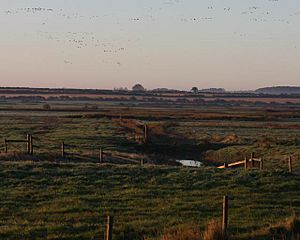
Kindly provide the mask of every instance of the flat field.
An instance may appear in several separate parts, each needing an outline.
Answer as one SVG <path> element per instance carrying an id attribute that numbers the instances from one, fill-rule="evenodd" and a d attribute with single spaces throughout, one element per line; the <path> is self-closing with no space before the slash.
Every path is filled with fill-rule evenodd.
<path id="1" fill-rule="evenodd" d="M 196 106 L 142 106 L 138 104 L 121 105 L 117 102 L 50 102 L 50 109 L 43 106 L 48 102 L 34 103 L 19 103 L 6 101 L 0 104 L 0 139 L 4 139 L 0 145 L 0 239 L 103 239 L 104 233 L 105 215 L 115 214 L 114 239 L 159 239 L 168 231 L 191 228 L 203 231 L 209 220 L 213 218 L 220 219 L 222 214 L 222 195 L 228 195 L 230 204 L 229 217 L 229 234 L 232 239 L 280 239 L 280 227 L 293 212 L 300 216 L 300 111 L 296 106 L 264 107 Z M 222 170 L 215 167 L 228 163 L 243 160 L 245 156 L 249 157 L 253 151 L 258 158 L 264 159 L 264 170 L 239 168 Z M 33 135 L 34 156 L 26 155 L 26 143 L 9 143 L 7 154 L 5 150 L 4 140 L 25 140 L 27 132 Z M 175 160 L 191 159 L 203 162 L 203 167 L 195 169 L 181 167 Z M 291 156 L 293 161 L 293 173 L 289 173 L 287 160 Z M 104 162 L 99 164 L 99 148 L 104 149 Z M 143 137 L 145 123 L 148 127 L 148 137 L 145 143 Z M 61 145 L 64 141 L 66 155 L 61 157 Z M 143 158 L 146 164 L 142 167 L 138 163 Z"/>

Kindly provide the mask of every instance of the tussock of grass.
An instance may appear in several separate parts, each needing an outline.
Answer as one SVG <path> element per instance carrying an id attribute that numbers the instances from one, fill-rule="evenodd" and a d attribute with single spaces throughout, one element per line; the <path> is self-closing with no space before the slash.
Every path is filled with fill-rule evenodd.
<path id="1" fill-rule="evenodd" d="M 283 221 L 270 227 L 269 230 L 269 235 L 271 235 L 274 237 L 281 237 L 282 240 L 289 239 L 291 239 L 292 240 L 297 233 L 296 225 L 297 221 L 295 213 L 294 213 L 289 217 L 287 218 Z"/>
<path id="2" fill-rule="evenodd" d="M 195 227 L 182 227 L 176 230 L 167 230 L 166 228 L 163 237 L 160 239 L 163 240 L 201 240 L 202 238 L 202 234 L 199 229 L 198 229 Z"/>
<path id="3" fill-rule="evenodd" d="M 223 230 L 222 231 L 222 226 L 221 221 L 219 221 L 215 219 L 212 220 L 208 222 L 206 231 L 205 231 L 203 236 L 203 240 L 226 240 L 226 236 Z"/>
<path id="4" fill-rule="evenodd" d="M 165 230 L 163 236 L 160 240 L 226 240 L 226 237 L 222 229 L 222 225 L 220 221 L 216 219 L 212 219 L 207 223 L 206 230 L 203 232 L 200 231 L 200 229 L 194 226 L 192 227 L 186 227 L 188 226 L 181 227 L 175 230 Z"/>
<path id="5" fill-rule="evenodd" d="M 300 238 L 300 223 L 297 219 L 295 212 L 293 211 L 292 215 L 281 221 L 275 224 L 271 224 L 271 225 L 265 228 L 255 231 L 252 235 L 257 237 L 257 239 L 264 239 L 265 236 L 268 236 L 274 239 L 285 240 L 299 240 Z"/>

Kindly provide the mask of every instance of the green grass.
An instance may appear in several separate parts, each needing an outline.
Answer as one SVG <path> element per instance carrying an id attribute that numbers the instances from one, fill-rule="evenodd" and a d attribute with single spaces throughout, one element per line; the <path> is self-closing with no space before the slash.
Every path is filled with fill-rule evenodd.
<path id="1" fill-rule="evenodd" d="M 105 224 L 105 216 L 110 213 L 115 215 L 115 240 L 127 239 L 121 236 L 131 234 L 153 240 L 159 239 L 165 228 L 169 230 L 197 226 L 203 231 L 209 219 L 221 217 L 223 195 L 230 195 L 230 208 L 229 231 L 232 239 L 267 239 L 267 236 L 258 236 L 264 230 L 290 216 L 292 207 L 300 216 L 300 178 L 298 174 L 300 170 L 300 139 L 300 118 L 272 117 L 252 119 L 256 109 L 218 109 L 206 107 L 202 110 L 213 115 L 221 111 L 238 116 L 243 114 L 243 118 L 202 118 L 201 111 L 194 115 L 194 109 L 181 109 L 170 111 L 165 108 L 151 109 L 134 109 L 122 110 L 129 119 L 144 119 L 142 120 L 128 120 L 128 129 L 120 123 L 118 119 L 111 119 L 111 115 L 105 116 L 105 112 L 110 110 L 98 107 L 102 115 L 90 115 L 84 112 L 74 113 L 68 112 L 73 108 L 83 109 L 84 103 L 73 103 L 69 107 L 57 103 L 54 108 L 60 107 L 62 111 L 40 112 L 27 111 L 1 112 L 0 121 L 1 128 L 0 139 L 25 139 L 28 132 L 34 135 L 34 161 L 23 161 L 31 158 L 21 153 L 26 149 L 25 143 L 9 145 L 10 156 L 1 153 L 0 172 L 0 239 L 103 239 Z M 264 157 L 264 171 L 238 169 L 234 170 L 218 170 L 214 168 L 190 169 L 162 165 L 158 166 L 150 165 L 144 167 L 125 165 L 93 164 L 98 160 L 99 146 L 108 151 L 126 154 L 146 154 L 152 162 L 166 163 L 177 158 L 203 160 L 208 167 L 242 159 L 254 151 L 257 157 Z M 150 129 L 150 142 L 144 146 L 135 139 L 137 125 L 141 124 L 146 121 Z M 295 174 L 288 174 L 286 158 L 292 154 Z M 67 159 L 59 159 L 61 141 L 66 143 Z M 14 152 L 20 152 L 18 163 L 14 158 Z M 165 121 L 164 117 L 172 115 L 172 121 Z M 118 116 L 118 110 L 111 109 L 114 116 Z M 62 160 L 60 165 L 52 162 L 56 159 Z M 32 109 L 43 105 L 29 104 Z M 289 114 L 289 108 L 279 114 Z M 20 103 L 17 108 L 27 107 Z M 261 115 L 266 109 L 259 109 Z M 128 239 L 136 239 L 131 235 Z"/>
<path id="2" fill-rule="evenodd" d="M 101 147 L 109 151 L 119 151 L 130 152 L 135 144 L 129 141 L 116 122 L 104 118 L 99 120 L 92 119 L 45 116 L 29 116 L 19 117 L 21 116 L 6 116 L 0 118 L 0 123 L 2 127 L 0 134 L 0 139 L 26 139 L 26 134 L 29 133 L 33 134 L 34 140 L 34 153 L 39 156 L 49 155 L 54 156 L 60 154 L 60 147 L 62 142 L 64 141 L 66 145 L 66 151 L 71 159 L 74 158 L 78 159 L 83 158 L 85 154 L 89 157 L 89 161 L 96 161 L 99 153 L 99 148 Z M 9 144 L 9 152 L 22 152 L 26 151 L 26 144 L 21 144 Z M 2 143 L 2 147 L 2 151 L 5 149 Z"/>
<path id="3" fill-rule="evenodd" d="M 283 220 L 291 214 L 291 207 L 295 208 L 296 214 L 300 215 L 300 176 L 282 171 L 270 171 L 218 170 L 209 168 L 199 169 L 191 169 L 172 167 L 162 167 L 148 166 L 142 167 L 87 164 L 59 164 L 19 162 L 0 163 L 0 239 L 103 239 L 105 221 L 104 216 L 108 213 L 114 214 L 116 220 L 114 232 L 116 240 L 124 232 L 134 229 L 137 234 L 156 240 L 165 228 L 176 228 L 180 226 L 196 225 L 203 229 L 208 220 L 215 217 L 221 217 L 223 195 L 229 195 L 230 199 L 229 222 L 229 232 L 233 239 L 248 239 L 261 229 Z"/>
<path id="4" fill-rule="evenodd" d="M 56 116 L 38 116 L 29 114 L 22 116 L 0 116 L 0 122 L 1 128 L 0 139 L 25 139 L 27 133 L 32 133 L 34 137 L 34 151 L 37 159 L 53 159 L 59 156 L 61 142 L 65 142 L 69 161 L 94 162 L 98 161 L 99 149 L 101 147 L 108 151 L 128 154 L 129 153 L 147 154 L 151 161 L 155 161 L 162 157 L 166 159 L 194 159 L 202 161 L 209 165 L 213 164 L 217 165 L 243 159 L 245 155 L 249 156 L 253 150 L 257 156 L 266 159 L 265 164 L 266 169 L 286 169 L 287 165 L 284 161 L 290 156 L 294 156 L 294 168 L 300 171 L 300 163 L 299 159 L 300 153 L 300 127 L 298 118 L 293 121 L 259 122 L 224 120 L 220 122 L 212 121 L 172 121 L 166 131 L 169 136 L 155 136 L 154 144 L 144 147 L 139 145 L 133 137 L 135 133 L 126 130 L 120 125 L 117 119 Z M 24 152 L 26 148 L 25 144 L 9 144 L 9 152 Z M 216 139 L 223 139 L 234 134 L 238 138 L 227 144 L 220 143 Z M 167 122 L 148 121 L 150 131 L 153 126 L 162 125 Z M 5 147 L 1 144 L 0 152 Z M 136 120 L 136 124 L 142 123 Z"/>

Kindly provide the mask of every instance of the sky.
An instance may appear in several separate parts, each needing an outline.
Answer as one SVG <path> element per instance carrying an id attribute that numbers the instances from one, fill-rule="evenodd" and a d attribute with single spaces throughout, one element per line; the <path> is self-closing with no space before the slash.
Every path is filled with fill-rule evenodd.
<path id="1" fill-rule="evenodd" d="M 266 86 L 291 85 L 300 87 L 300 0 L 145 0 L 0 0 L 0 86 L 44 87 L 67 88 L 89 88 L 108 89 L 124 87 L 130 88 L 136 83 L 141 83 L 146 89 L 167 88 L 189 90 L 194 86 L 201 88 L 221 87 L 230 90 L 248 90 Z"/>

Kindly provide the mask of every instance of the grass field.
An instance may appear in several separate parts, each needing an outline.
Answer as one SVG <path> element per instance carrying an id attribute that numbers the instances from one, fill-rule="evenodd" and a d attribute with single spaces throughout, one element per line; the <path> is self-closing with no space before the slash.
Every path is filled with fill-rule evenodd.
<path id="1" fill-rule="evenodd" d="M 32 133 L 34 137 L 34 147 L 35 155 L 39 160 L 48 159 L 54 160 L 59 156 L 61 142 L 65 142 L 69 161 L 98 162 L 99 148 L 104 148 L 106 152 L 127 155 L 135 154 L 138 158 L 145 157 L 150 163 L 164 163 L 168 160 L 183 159 L 193 159 L 202 161 L 210 166 L 241 160 L 246 155 L 250 156 L 251 152 L 255 152 L 257 156 L 265 158 L 266 169 L 286 169 L 287 165 L 285 161 L 289 156 L 293 156 L 295 160 L 295 168 L 299 169 L 300 141 L 300 119 L 297 111 L 292 112 L 291 109 L 283 109 L 277 112 L 272 111 L 268 112 L 264 109 L 230 109 L 220 107 L 194 110 L 188 109 L 149 109 L 143 111 L 139 108 L 134 108 L 127 110 L 106 109 L 100 113 L 77 113 L 71 116 L 68 111 L 59 114 L 54 110 L 50 112 L 19 112 L 15 116 L 11 113 L 0 116 L 0 123 L 1 127 L 0 138 L 5 139 L 25 139 L 27 133 Z M 149 124 L 149 143 L 145 145 L 136 138 L 143 136 L 143 123 Z M 9 144 L 9 152 L 25 152 L 26 144 Z M 8 159 L 2 154 L 0 158 Z M 120 121 L 120 111 L 123 115 Z M 3 152 L 4 146 L 0 143 Z"/>
<path id="2" fill-rule="evenodd" d="M 104 229 L 104 216 L 109 213 L 114 214 L 115 218 L 115 239 L 142 239 L 141 235 L 150 239 L 158 239 L 165 229 L 196 226 L 203 230 L 207 221 L 212 218 L 221 218 L 222 204 L 222 198 L 226 193 L 229 197 L 230 206 L 229 215 L 229 232 L 232 239 L 265 239 L 268 228 L 290 216 L 292 208 L 300 215 L 300 203 L 299 186 L 300 176 L 282 171 L 259 171 L 229 170 L 223 171 L 209 168 L 199 169 L 190 169 L 174 167 L 167 167 L 147 166 L 143 167 L 87 164 L 62 164 L 13 162 L 0 164 L 1 180 L 0 239 L 103 239 Z M 136 238 L 128 238 L 129 234 L 133 234 Z M 124 231 L 127 238 L 121 238 Z"/>
<path id="3" fill-rule="evenodd" d="M 26 143 L 9 144 L 8 153 L 4 153 L 4 145 L 0 142 L 0 239 L 103 239 L 106 213 L 115 214 L 115 224 L 114 235 L 115 239 L 139 239 L 160 240 L 166 232 L 192 228 L 203 232 L 209 220 L 221 217 L 223 195 L 228 195 L 230 199 L 230 209 L 229 228 L 230 239 L 268 239 L 282 239 L 280 232 L 274 233 L 292 214 L 292 209 L 300 216 L 300 111 L 296 108 L 287 107 L 274 108 L 256 107 L 200 106 L 193 108 L 189 106 L 162 107 L 120 106 L 116 103 L 97 103 L 97 108 L 85 106 L 94 106 L 94 102 L 69 102 L 51 103 L 51 110 L 43 109 L 43 103 L 34 103 L 18 104 L 5 102 L 0 104 L 0 139 L 21 139 L 25 139 L 28 132 L 34 135 L 34 156 L 25 155 Z M 239 169 L 217 170 L 216 166 L 241 160 L 253 152 L 264 160 L 264 171 Z M 190 169 L 176 166 L 177 159 L 194 159 L 204 163 L 204 167 L 199 169 Z M 136 164 L 124 164 L 116 155 L 139 160 L 144 157 L 146 163 L 143 167 Z M 149 127 L 149 138 L 145 144 L 142 140 L 144 123 Z M 105 150 L 105 164 L 98 164 L 100 146 Z M 288 173 L 287 157 L 292 156 L 294 173 Z M 67 155 L 64 159 L 60 155 L 60 144 L 65 141 Z"/>

